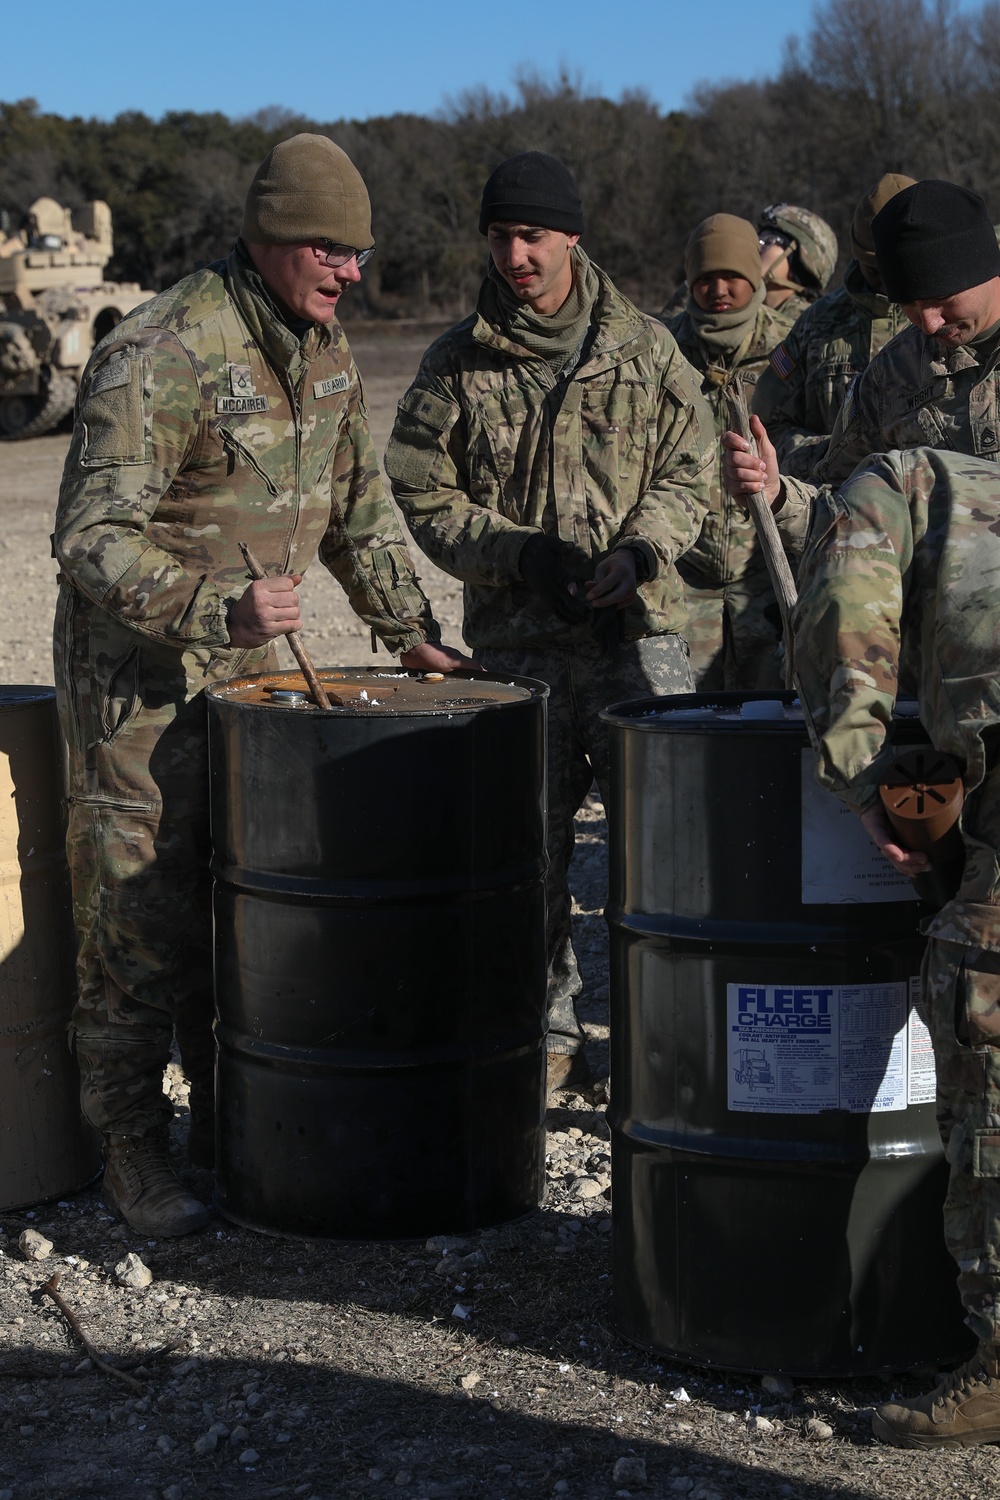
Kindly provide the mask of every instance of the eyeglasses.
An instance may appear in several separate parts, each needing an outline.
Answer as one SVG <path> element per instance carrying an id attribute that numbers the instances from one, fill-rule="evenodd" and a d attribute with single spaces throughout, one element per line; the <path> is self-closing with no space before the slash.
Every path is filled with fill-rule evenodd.
<path id="1" fill-rule="evenodd" d="M 323 264 L 332 268 L 341 268 L 355 258 L 359 269 L 365 265 L 375 253 L 375 245 L 359 250 L 347 245 L 337 244 L 327 240 L 320 240 L 319 245 L 323 247 L 319 257 Z"/>
<path id="2" fill-rule="evenodd" d="M 761 250 L 772 244 L 784 249 L 790 248 L 794 243 L 792 237 L 781 231 L 766 229 L 759 232 L 759 245 Z"/>

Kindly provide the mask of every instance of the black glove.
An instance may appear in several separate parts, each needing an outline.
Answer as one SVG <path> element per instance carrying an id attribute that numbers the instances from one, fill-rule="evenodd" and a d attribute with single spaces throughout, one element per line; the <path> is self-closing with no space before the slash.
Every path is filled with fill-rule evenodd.
<path id="1" fill-rule="evenodd" d="M 592 613 L 591 607 L 582 599 L 569 592 L 568 585 L 576 581 L 561 559 L 567 551 L 572 551 L 572 545 L 544 533 L 536 533 L 525 543 L 520 553 L 519 564 L 522 579 L 534 593 L 543 598 L 560 618 L 570 624 L 579 624 L 589 619 Z"/>

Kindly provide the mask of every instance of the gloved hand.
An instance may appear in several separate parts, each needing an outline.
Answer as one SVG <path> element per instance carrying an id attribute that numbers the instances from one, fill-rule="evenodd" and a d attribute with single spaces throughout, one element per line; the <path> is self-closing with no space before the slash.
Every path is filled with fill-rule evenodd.
<path id="1" fill-rule="evenodd" d="M 572 551 L 572 545 L 547 534 L 537 532 L 524 545 L 520 554 L 519 563 L 522 579 L 534 593 L 544 599 L 561 619 L 571 624 L 578 624 L 588 620 L 593 612 L 584 600 L 569 592 L 569 585 L 577 582 L 562 560 L 567 551 Z"/>

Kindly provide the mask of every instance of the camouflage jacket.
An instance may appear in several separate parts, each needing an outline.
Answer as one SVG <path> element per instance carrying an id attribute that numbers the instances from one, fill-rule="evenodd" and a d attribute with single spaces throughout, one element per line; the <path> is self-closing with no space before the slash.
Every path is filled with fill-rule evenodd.
<path id="1" fill-rule="evenodd" d="M 758 381 L 753 405 L 777 450 L 782 473 L 809 480 L 815 466 L 824 457 L 834 425 L 852 381 L 893 336 L 908 324 L 899 307 L 868 288 L 856 260 L 852 260 L 845 271 L 844 284 L 809 306 L 785 338 L 771 352 L 769 364 Z"/>
<path id="2" fill-rule="evenodd" d="M 238 246 L 228 260 L 189 276 L 130 315 L 96 348 L 84 375 L 59 497 L 53 543 L 63 582 L 77 594 L 73 628 L 91 635 L 95 653 L 110 666 L 142 637 L 146 652 L 182 658 L 191 691 L 256 655 L 231 648 L 226 613 L 250 582 L 237 543 L 247 542 L 267 572 L 304 571 L 317 553 L 344 588 L 356 613 L 395 651 L 405 650 L 438 632 L 418 585 L 395 517 L 383 492 L 357 372 L 341 327 L 312 325 L 300 341 L 277 317 L 252 264 Z"/>
<path id="3" fill-rule="evenodd" d="M 851 386 L 833 430 L 827 454 L 815 471 L 820 483 L 840 483 L 871 453 L 925 446 L 997 460 L 1000 455 L 1000 342 L 984 359 L 972 345 L 949 349 L 910 324 L 886 345 Z"/>
<path id="4" fill-rule="evenodd" d="M 722 481 L 721 445 L 716 440 L 711 472 L 710 506 L 695 545 L 685 553 L 679 569 L 683 577 L 702 587 L 724 587 L 752 573 L 767 574 L 752 520 L 725 491 Z M 758 376 L 766 366 L 768 354 L 782 334 L 774 310 L 759 306 L 751 337 L 735 362 L 723 368 L 698 337 L 697 328 L 686 311 L 666 323 L 680 350 L 702 378 L 702 390 L 711 408 L 717 440 L 729 425 L 723 391 L 723 380 L 737 373 L 742 377 L 749 404 Z M 786 550 L 794 555 L 802 546 L 808 521 L 809 502 L 792 491 L 776 517 Z"/>
<path id="5" fill-rule="evenodd" d="M 801 562 L 795 623 L 797 683 L 818 758 L 818 779 L 861 809 L 873 803 L 889 757 L 886 733 L 899 687 L 917 696 L 923 723 L 936 748 L 954 755 L 964 767 L 967 791 L 981 783 L 987 766 L 983 732 L 1000 721 L 996 617 L 1000 563 L 1000 474 L 990 461 L 927 448 L 876 456 L 837 492 L 825 487 L 819 494 L 806 551 Z"/>
<path id="6" fill-rule="evenodd" d="M 479 309 L 428 348 L 415 381 L 401 402 L 386 456 L 386 468 L 415 540 L 435 563 L 465 584 L 465 640 L 474 647 L 567 643 L 590 637 L 587 626 L 568 626 L 520 580 L 519 555 L 527 539 L 539 530 L 572 544 L 566 564 L 577 578 L 590 579 L 600 558 L 626 543 L 642 553 L 648 574 L 635 604 L 621 612 L 622 634 L 628 640 L 683 630 L 684 614 L 675 560 L 696 538 L 708 504 L 707 472 L 713 459 L 712 421 L 689 368 L 660 323 L 636 310 L 598 269 L 599 291 L 593 315 L 595 334 L 570 379 L 557 385 L 548 363 L 508 339 Z"/>
<path id="7" fill-rule="evenodd" d="M 814 304 L 814 300 L 800 293 L 795 293 L 778 308 L 769 309 L 774 317 L 779 330 L 779 337 L 784 336 L 794 327 L 796 323 Z"/>

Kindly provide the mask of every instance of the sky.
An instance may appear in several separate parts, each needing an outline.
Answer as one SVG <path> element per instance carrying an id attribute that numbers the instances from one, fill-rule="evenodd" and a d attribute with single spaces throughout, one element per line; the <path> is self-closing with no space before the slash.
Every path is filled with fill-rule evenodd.
<path id="1" fill-rule="evenodd" d="M 550 81 L 563 66 L 589 90 L 617 100 L 624 90 L 642 88 L 664 109 L 681 108 L 696 83 L 765 77 L 780 67 L 784 38 L 793 30 L 807 31 L 812 7 L 794 7 L 782 0 L 624 0 L 539 0 L 507 8 L 471 0 L 364 0 L 353 5 L 291 0 L 177 0 L 155 5 L 135 0 L 43 0 L 42 5 L 14 4 L 6 8 L 0 54 L 0 101 L 34 97 L 45 112 L 108 119 L 125 110 L 140 110 L 157 119 L 167 110 L 219 111 L 237 119 L 269 106 L 284 107 L 321 122 L 403 112 L 433 114 L 465 90 L 484 85 L 494 92 L 511 92 L 517 71 L 528 68 Z"/>

